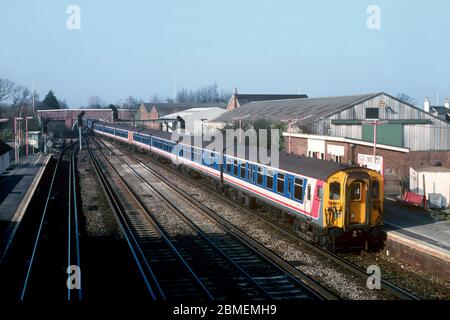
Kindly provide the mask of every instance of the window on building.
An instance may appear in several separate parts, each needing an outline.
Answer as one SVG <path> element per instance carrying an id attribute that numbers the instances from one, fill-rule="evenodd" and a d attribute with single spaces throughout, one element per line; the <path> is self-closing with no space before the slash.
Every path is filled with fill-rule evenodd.
<path id="1" fill-rule="evenodd" d="M 331 155 L 331 161 L 338 163 L 342 163 L 342 158 L 341 156 Z"/>
<path id="2" fill-rule="evenodd" d="M 280 193 L 284 193 L 284 185 L 285 175 L 282 173 L 278 173 L 277 176 L 277 191 Z"/>
<path id="3" fill-rule="evenodd" d="M 262 167 L 258 167 L 257 172 L 257 183 L 260 185 L 264 184 L 263 183 L 263 169 Z"/>
<path id="4" fill-rule="evenodd" d="M 294 198 L 300 201 L 304 200 L 303 199 L 303 186 L 304 180 L 299 178 L 295 178 L 294 183 Z"/>
<path id="5" fill-rule="evenodd" d="M 340 198 L 340 183 L 336 182 L 332 182 L 334 183 L 330 183 L 329 191 L 330 195 L 330 200 L 339 200 Z"/>
<path id="6" fill-rule="evenodd" d="M 267 170 L 266 176 L 266 180 L 267 188 L 271 190 L 273 190 L 273 175 L 274 175 L 273 171 L 269 170 Z"/>

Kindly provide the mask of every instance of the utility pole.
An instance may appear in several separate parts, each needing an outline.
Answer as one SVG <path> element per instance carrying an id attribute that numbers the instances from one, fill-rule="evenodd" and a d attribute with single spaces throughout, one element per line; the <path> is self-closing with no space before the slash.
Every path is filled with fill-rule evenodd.
<path id="1" fill-rule="evenodd" d="M 29 119 L 33 119 L 33 117 L 27 116 L 25 118 L 25 128 L 26 138 L 25 136 L 26 142 L 26 158 L 28 161 L 28 121 Z"/>

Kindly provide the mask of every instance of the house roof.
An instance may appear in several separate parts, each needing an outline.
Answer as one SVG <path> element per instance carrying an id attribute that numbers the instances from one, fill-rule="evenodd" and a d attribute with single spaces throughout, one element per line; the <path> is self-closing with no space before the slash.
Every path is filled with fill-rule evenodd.
<path id="1" fill-rule="evenodd" d="M 429 112 L 434 113 L 439 117 L 440 117 L 449 122 L 450 122 L 450 109 L 445 107 L 446 106 L 431 106 L 430 109 L 431 111 Z"/>
<path id="2" fill-rule="evenodd" d="M 274 100 L 298 99 L 304 98 L 308 98 L 308 96 L 307 95 L 291 94 L 242 94 L 238 93 L 233 96 L 238 100 L 240 106 L 242 106 L 251 102 L 261 101 Z"/>
<path id="3" fill-rule="evenodd" d="M 160 116 L 162 116 L 182 111 L 195 108 L 211 108 L 213 107 L 225 109 L 227 105 L 220 103 L 143 103 L 145 108 L 146 108 L 147 112 L 151 112 L 152 107 L 156 107 L 158 111 Z"/>
<path id="4" fill-rule="evenodd" d="M 228 122 L 241 119 L 251 121 L 264 119 L 269 120 L 284 120 L 295 119 L 312 121 L 337 111 L 366 100 L 377 95 L 372 93 L 372 94 L 333 97 L 309 98 L 279 100 L 259 101 L 251 102 L 238 108 L 234 109 L 223 114 L 214 120 L 218 122 Z"/>
<path id="5" fill-rule="evenodd" d="M 4 142 L 0 140 L 0 156 L 8 152 L 12 149 L 9 145 Z"/>

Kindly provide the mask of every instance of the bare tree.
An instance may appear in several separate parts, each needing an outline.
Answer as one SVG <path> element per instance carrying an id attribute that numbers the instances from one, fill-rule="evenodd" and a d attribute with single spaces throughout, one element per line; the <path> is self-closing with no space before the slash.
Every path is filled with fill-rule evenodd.
<path id="1" fill-rule="evenodd" d="M 414 106 L 417 106 L 417 103 L 415 99 L 407 94 L 403 93 L 399 93 L 401 94 L 398 94 L 397 98 L 401 100 Z"/>
<path id="2" fill-rule="evenodd" d="M 14 86 L 10 95 L 11 105 L 12 108 L 18 107 L 22 107 L 26 105 L 29 105 L 31 101 L 31 94 L 30 90 L 22 86 L 17 85 L 15 86 Z"/>
<path id="3" fill-rule="evenodd" d="M 103 100 L 98 96 L 96 95 L 92 95 L 94 96 L 89 97 L 88 102 L 88 108 L 95 109 L 101 109 L 104 104 Z"/>
<path id="4" fill-rule="evenodd" d="M 1 79 L 0 77 L 0 102 L 9 99 L 13 91 L 15 85 L 13 84 L 15 83 L 7 79 Z"/>
<path id="5" fill-rule="evenodd" d="M 180 90 L 177 94 L 177 102 L 182 103 L 224 103 L 228 102 L 231 96 L 231 92 L 224 92 L 223 90 L 219 94 L 217 83 L 207 86 L 202 87 L 194 91 L 189 91 L 185 89 Z"/>
<path id="6" fill-rule="evenodd" d="M 139 99 L 132 96 L 130 96 L 126 99 L 125 100 L 123 104 L 123 107 L 129 109 L 138 109 L 141 103 L 142 103 L 142 99 Z"/>
<path id="7" fill-rule="evenodd" d="M 157 94 L 155 94 L 151 97 L 150 102 L 155 103 L 160 103 L 161 101 Z"/>

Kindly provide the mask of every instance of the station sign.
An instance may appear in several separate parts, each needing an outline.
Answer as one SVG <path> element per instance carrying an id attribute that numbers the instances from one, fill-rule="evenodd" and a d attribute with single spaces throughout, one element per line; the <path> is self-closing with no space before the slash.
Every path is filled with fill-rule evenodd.
<path id="1" fill-rule="evenodd" d="M 378 172 L 379 173 L 384 176 L 384 160 L 382 156 L 376 156 L 364 154 L 358 154 L 358 165 Z"/>

